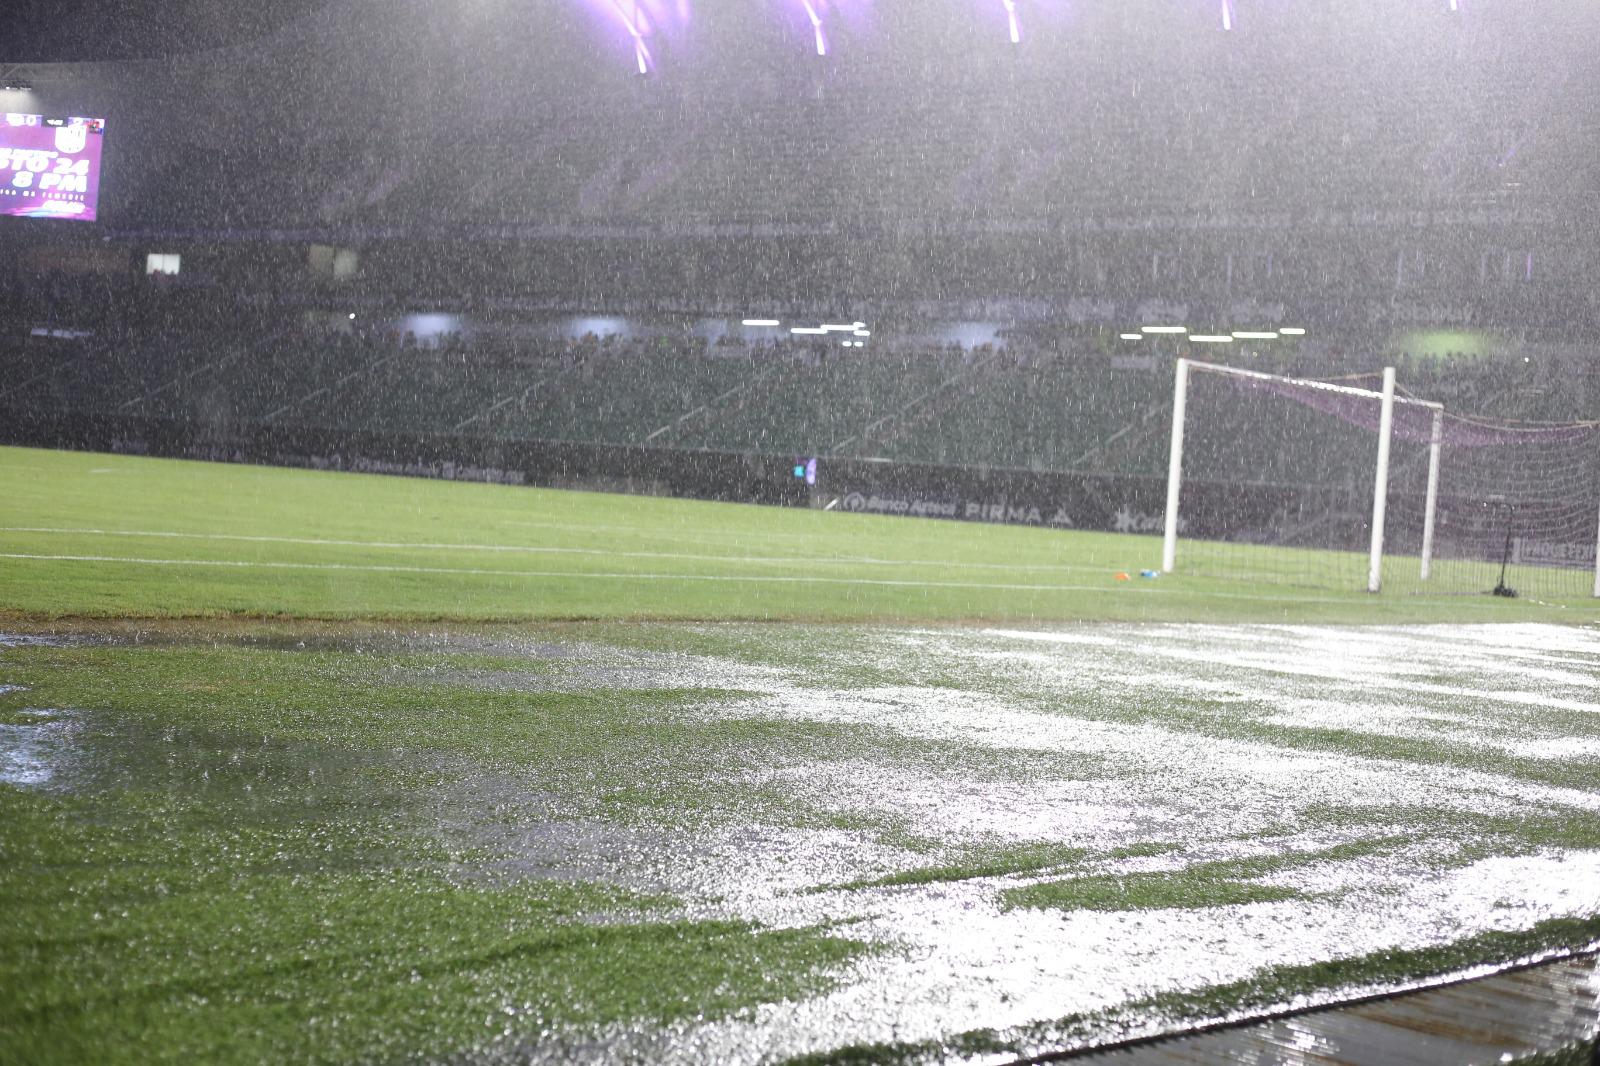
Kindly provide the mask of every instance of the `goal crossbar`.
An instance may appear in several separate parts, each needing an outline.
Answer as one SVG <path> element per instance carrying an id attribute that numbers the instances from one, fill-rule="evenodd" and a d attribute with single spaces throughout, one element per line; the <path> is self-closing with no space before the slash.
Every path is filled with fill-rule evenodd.
<path id="1" fill-rule="evenodd" d="M 1289 377 L 1195 360 L 1183 359 L 1179 362 L 1196 369 L 1233 377 L 1258 380 L 1272 383 L 1379 400 L 1384 396 L 1384 392 L 1317 380 Z M 1395 404 L 1443 412 L 1445 406 L 1440 402 L 1422 400 L 1397 394 L 1393 397 Z"/>
<path id="2" fill-rule="evenodd" d="M 1421 548 L 1421 579 L 1427 580 L 1431 571 L 1445 407 L 1441 403 L 1397 395 L 1394 368 L 1384 368 L 1382 391 L 1316 380 L 1289 377 L 1190 359 L 1178 359 L 1173 409 L 1173 429 L 1169 461 L 1167 503 L 1164 519 L 1163 571 L 1175 571 L 1181 492 L 1188 382 L 1191 370 L 1288 387 L 1378 401 L 1380 410 L 1368 567 L 1368 591 L 1375 593 L 1381 590 L 1390 449 L 1394 410 L 1397 405 L 1431 413 L 1427 501 Z M 1600 566 L 1597 566 L 1597 589 L 1600 589 Z"/>

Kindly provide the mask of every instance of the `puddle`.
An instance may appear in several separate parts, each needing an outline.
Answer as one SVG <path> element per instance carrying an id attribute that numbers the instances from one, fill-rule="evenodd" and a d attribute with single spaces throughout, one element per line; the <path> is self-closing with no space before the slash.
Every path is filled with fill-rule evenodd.
<path id="1" fill-rule="evenodd" d="M 755 696 L 660 710 L 675 726 L 705 726 L 706 749 L 685 765 L 642 757 L 611 767 L 619 737 L 583 764 L 485 766 L 429 750 L 425 729 L 407 750 L 337 750 L 237 734 L 168 729 L 88 711 L 26 711 L 0 730 L 0 785 L 91 795 L 118 790 L 179 793 L 234 822 L 292 824 L 336 816 L 382 821 L 455 854 L 448 871 L 461 881 L 511 885 L 521 878 L 597 881 L 684 898 L 686 914 L 787 928 L 834 922 L 885 950 L 854 967 L 837 991 L 802 1002 L 771 1003 L 734 1020 L 564 1036 L 481 1055 L 470 1061 L 760 1062 L 852 1043 L 939 1038 L 968 1029 L 1014 1027 L 1118 1006 L 1152 994 L 1244 980 L 1264 968 L 1438 945 L 1489 930 L 1523 930 L 1547 918 L 1600 913 L 1600 851 L 1549 848 L 1451 863 L 1454 839 L 1431 831 L 1451 815 L 1546 823 L 1600 815 L 1600 790 L 1519 776 L 1492 758 L 1499 750 L 1576 771 L 1600 758 L 1599 632 L 1542 627 L 1099 626 L 1051 631 L 728 626 L 684 630 L 833 647 L 829 668 L 875 679 L 859 687 L 824 683 L 774 652 L 772 664 L 461 631 L 225 637 L 253 648 L 373 655 L 375 683 L 399 678 L 501 692 L 715 686 Z M 1359 857 L 1324 859 L 1241 877 L 1302 894 L 1273 902 L 1082 911 L 1007 906 L 1004 890 L 1056 878 L 1183 872 L 1198 863 L 1273 857 L 1400 835 L 1419 841 Z M 848 890 L 832 887 L 955 861 L 972 849 L 1016 845 L 1080 848 L 1089 856 L 1077 867 Z M 701 818 L 679 806 L 639 804 L 608 813 L 603 797 L 623 768 L 638 791 L 713 790 L 735 810 Z M 416 670 L 383 654 L 480 653 L 528 661 L 529 668 Z M 1385 757 L 1375 743 L 1426 740 L 1460 760 Z M 783 724 L 770 743 L 713 727 L 751 719 Z M 1177 850 L 1111 860 L 1116 849 L 1159 843 Z M 822 812 L 790 825 L 769 812 Z"/>
<path id="2" fill-rule="evenodd" d="M 66 647 L 85 642 L 76 638 L 50 635 L 15 634 L 0 632 L 0 648 L 43 647 Z"/>
<path id="3" fill-rule="evenodd" d="M 21 788 L 41 788 L 55 783 L 75 753 L 71 736 L 76 730 L 76 722 L 71 718 L 52 711 L 31 710 L 22 712 L 23 716 L 37 720 L 21 724 L 0 724 L 0 783 Z"/>

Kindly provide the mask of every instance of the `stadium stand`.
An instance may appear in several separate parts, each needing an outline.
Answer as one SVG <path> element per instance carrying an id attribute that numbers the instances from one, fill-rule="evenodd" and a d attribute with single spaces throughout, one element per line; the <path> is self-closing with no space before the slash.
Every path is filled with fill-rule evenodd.
<path id="1" fill-rule="evenodd" d="M 1159 476 L 1165 469 L 1171 386 L 1170 358 L 1118 356 L 1090 337 L 1045 347 L 1020 340 L 1009 346 L 850 349 L 790 343 L 752 347 L 726 341 L 711 345 L 668 334 L 631 338 L 446 340 L 433 347 L 402 338 L 280 330 L 242 339 L 230 332 L 160 329 L 105 338 L 31 337 L 4 349 L 8 405 L 15 409 L 136 415 L 218 427 L 260 425 L 512 441 L 558 441 L 795 456 L 867 457 L 938 465 Z M 1590 418 L 1600 391 L 1600 366 L 1583 355 L 1523 346 L 1494 355 L 1436 357 L 1394 352 L 1361 356 L 1359 366 L 1396 363 L 1406 392 L 1463 413 L 1491 412 L 1499 419 L 1556 422 Z M 1192 401 L 1218 439 L 1294 439 L 1302 412 L 1290 406 L 1211 403 L 1201 394 Z M 1282 374 L 1376 384 L 1349 371 L 1350 354 L 1309 345 L 1297 355 L 1236 356 L 1234 360 Z M 1251 478 L 1288 484 L 1319 481 L 1342 464 L 1300 449 L 1250 450 Z M 1352 450 L 1369 447 L 1360 434 L 1349 435 Z"/>

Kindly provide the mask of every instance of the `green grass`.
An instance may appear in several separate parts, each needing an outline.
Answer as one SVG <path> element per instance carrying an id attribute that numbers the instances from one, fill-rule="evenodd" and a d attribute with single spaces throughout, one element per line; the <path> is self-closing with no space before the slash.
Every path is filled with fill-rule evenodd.
<path id="1" fill-rule="evenodd" d="M 43 803 L 6 811 L 0 902 L 19 927 L 0 942 L 0 1044 L 11 1062 L 353 1061 L 532 1037 L 547 1027 L 717 1016 L 763 1000 L 816 990 L 820 968 L 850 959 L 860 945 L 811 931 L 759 931 L 741 923 L 684 921 L 650 915 L 671 901 L 640 899 L 600 886 L 534 881 L 507 890 L 451 883 L 414 852 L 392 865 L 346 854 L 351 869 L 336 873 L 287 872 L 294 862 L 328 858 L 293 829 L 228 834 L 197 824 L 167 803 L 137 798 L 123 812 L 157 819 L 159 834 L 126 822 L 115 825 L 116 838 L 70 805 Z M 633 915 L 630 921 L 594 925 L 591 916 Z"/>
<path id="2" fill-rule="evenodd" d="M 1096 1034 L 1129 1030 L 1158 1019 L 1173 1029 L 1289 1007 L 1301 998 L 1335 986 L 1390 987 L 1489 964 L 1518 962 L 1567 945 L 1591 943 L 1600 938 L 1600 918 L 1547 920 L 1526 931 L 1485 933 L 1463 939 L 1446 948 L 1423 951 L 1388 951 L 1333 959 L 1309 965 L 1272 967 L 1244 982 L 1216 985 L 1194 991 L 1157 993 L 1111 1010 L 1066 1017 L 1013 1030 L 976 1029 L 939 1041 L 908 1041 L 846 1046 L 834 1050 L 789 1058 L 784 1066 L 910 1066 L 939 1061 L 949 1049 L 973 1056 L 1009 1054 L 1022 1047 L 1083 1045 Z M 1565 1066 L 1573 1049 L 1514 1059 L 1544 1066 Z"/>
<path id="3" fill-rule="evenodd" d="M 1009 845 L 1001 843 L 973 847 L 956 861 L 915 868 L 873 878 L 860 879 L 837 886 L 821 886 L 825 889 L 837 888 L 847 890 L 929 884 L 969 880 L 1041 871 L 1082 860 L 1087 854 L 1084 849 L 1067 847 L 1052 843 L 1024 845 Z"/>
<path id="4" fill-rule="evenodd" d="M 867 946 L 827 928 L 762 929 L 747 921 L 682 917 L 682 901 L 604 883 L 496 873 L 508 854 L 495 832 L 526 823 L 544 789 L 560 789 L 569 813 L 638 821 L 629 793 L 712 822 L 735 806 L 713 783 L 727 763 L 776 743 L 794 750 L 803 738 L 770 722 L 701 721 L 686 709 L 738 697 L 715 689 L 507 693 L 408 679 L 419 667 L 460 666 L 455 656 L 169 646 L 32 648 L 0 653 L 0 677 L 27 690 L 0 696 L 0 725 L 29 723 L 40 705 L 94 709 L 79 725 L 68 791 L 0 790 L 0 1061 L 33 1063 L 366 1061 L 536 1041 L 548 1033 L 721 1017 L 770 1001 L 814 995 Z M 708 787 L 670 790 L 666 779 L 689 773 Z M 747 817 L 754 801 L 739 794 L 737 810 Z M 441 824 L 440 803 L 460 808 Z M 508 663 L 476 654 L 465 663 Z"/>
<path id="5" fill-rule="evenodd" d="M 1481 860 L 1573 854 L 1600 849 L 1600 816 L 1578 805 L 1512 798 L 1517 789 L 1600 789 L 1587 745 L 1600 735 L 1573 681 L 1522 679 L 1518 660 L 1429 668 L 1430 692 L 1158 656 L 1190 631 L 1105 626 L 1117 647 L 1027 645 L 942 622 L 1598 622 L 1596 603 L 1369 595 L 1181 577 L 1115 582 L 1155 560 L 1154 539 L 260 468 L 0 448 L 0 631 L 67 634 L 66 645 L 2 646 L 0 770 L 35 757 L 57 774 L 43 785 L 0 781 L 0 1062 L 365 1061 L 492 1058 L 529 1042 L 557 1046 L 770 1016 L 918 955 L 975 914 L 1020 923 L 1120 922 L 1118 937 L 1267 906 L 1313 915 L 1343 895 L 1266 883 L 1266 876 L 1326 862 L 1358 886 L 1369 862 L 1381 905 Z M 1030 1053 L 1159 1018 L 1177 1023 L 1593 941 L 1598 920 L 1516 912 L 1516 885 L 1483 904 L 1521 930 L 1464 934 L 1427 948 L 1349 953 L 1214 984 L 1204 968 L 1159 996 L 1142 980 L 1119 1007 L 1021 1028 L 950 1029 L 937 1040 L 839 1045 L 816 1062 L 926 1061 L 948 1053 Z M 1416 786 L 1379 803 L 1271 792 L 1239 831 L 1206 763 L 1161 762 L 1167 750 L 1238 745 L 1316 776 L 1382 772 Z M 1369 720 L 1316 725 L 1281 712 L 1315 699 L 1370 709 Z M 1073 744 L 1077 734 L 1147 738 L 1148 750 Z M 1033 797 L 1076 796 L 1058 819 L 1034 821 Z M 1570 704 L 1501 703 L 1477 693 L 1503 687 Z M 1410 733 L 1369 728 L 1400 707 L 1416 714 Z M 1520 737 L 1551 745 L 1513 754 L 1489 742 Z M 969 728 L 937 729 L 941 713 L 964 715 Z M 1580 679 L 1593 656 L 1554 664 Z M 1444 780 L 1456 806 L 1428 802 Z"/>
<path id="6" fill-rule="evenodd" d="M 0 494 L 8 501 L 0 545 L 5 569 L 0 608 L 25 617 L 259 617 L 514 620 L 562 619 L 1077 620 L 1431 621 L 1596 620 L 1600 609 L 1591 599 L 1549 604 L 1478 597 L 1371 597 L 1360 592 L 1308 591 L 1280 585 L 1175 576 L 1118 583 L 1113 575 L 1158 565 L 1157 538 L 932 521 L 335 473 L 7 448 L 0 450 Z"/>
<path id="7" fill-rule="evenodd" d="M 890 797 L 864 806 L 806 788 L 812 769 L 849 764 L 864 784 L 876 774 L 935 774 L 959 787 L 1021 792 L 1041 781 L 1137 781 L 1140 771 L 1100 757 L 951 742 L 907 733 L 882 722 L 809 720 L 778 713 L 760 678 L 811 679 L 813 658 L 834 647 L 831 685 L 796 690 L 847 696 L 915 680 L 923 652 L 899 660 L 857 628 L 567 625 L 429 633 L 276 623 L 127 623 L 69 645 L 0 648 L 0 730 L 37 724 L 39 707 L 72 727 L 72 756 L 56 789 L 0 789 L 0 1057 L 32 1062 L 343 1061 L 458 1054 L 619 1025 L 637 1029 L 733 1016 L 847 983 L 853 962 L 894 948 L 858 939 L 847 922 L 769 928 L 708 895 L 686 897 L 610 877 L 537 842 L 546 827 L 588 827 L 596 848 L 624 833 L 644 870 L 708 834 L 791 831 L 873 841 L 897 859 L 847 878 L 817 872 L 795 898 L 837 893 L 928 893 L 999 877 L 1003 883 L 970 888 L 1004 913 L 1045 909 L 1069 915 L 1216 910 L 1254 903 L 1318 905 L 1320 896 L 1260 880 L 1310 863 L 1357 864 L 1428 843 L 1420 868 L 1442 873 L 1483 858 L 1596 847 L 1600 822 L 1593 814 L 1324 807 L 1288 813 L 1289 823 L 1246 839 L 1253 857 L 1191 860 L 1166 827 L 1096 847 L 1047 839 L 1018 843 L 981 835 L 926 835 Z M 1246 981 L 1167 994 L 1042 1030 L 953 1033 L 940 1042 L 845 1048 L 826 1061 L 919 1061 L 962 1047 L 1023 1051 L 1071 1033 L 1106 1031 L 1135 1017 L 1195 1018 L 1497 958 L 1591 937 L 1593 922 L 1539 924 L 1532 932 L 1266 971 Z M 1042 713 L 1091 723 L 1107 719 L 1103 699 L 1041 692 Z M 1195 729 L 1194 709 L 1139 700 L 1125 722 Z M 1403 747 L 1382 757 L 1362 738 L 1319 737 L 1316 751 L 1393 762 L 1424 757 Z M 966 670 L 966 691 L 1025 702 L 1005 671 Z M 1306 832 L 1335 832 L 1350 842 L 1305 848 Z M 1106 864 L 1144 861 L 1165 867 L 1106 872 Z M 1294 736 L 1261 738 L 1291 754 Z"/>
<path id="8" fill-rule="evenodd" d="M 1204 908 L 1304 898 L 1301 892 L 1254 881 L 1273 873 L 1323 861 L 1341 861 L 1389 851 L 1405 841 L 1377 839 L 1307 852 L 1287 852 L 1279 855 L 1189 864 L 1181 870 L 1087 876 L 1040 882 L 1002 892 L 1003 905 L 1010 908 L 1117 911 L 1175 908 Z"/>

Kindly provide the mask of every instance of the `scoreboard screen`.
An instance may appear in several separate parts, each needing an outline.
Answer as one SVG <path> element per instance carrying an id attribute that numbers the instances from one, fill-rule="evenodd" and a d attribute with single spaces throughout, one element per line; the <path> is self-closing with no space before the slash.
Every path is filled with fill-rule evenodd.
<path id="1" fill-rule="evenodd" d="M 105 124 L 103 119 L 6 113 L 0 125 L 0 216 L 10 216 L 95 221 L 99 187 L 101 155 Z"/>

